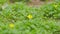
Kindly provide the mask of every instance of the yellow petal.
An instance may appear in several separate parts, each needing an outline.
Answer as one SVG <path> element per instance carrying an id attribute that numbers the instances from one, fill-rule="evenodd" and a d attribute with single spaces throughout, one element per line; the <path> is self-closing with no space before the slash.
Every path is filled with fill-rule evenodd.
<path id="1" fill-rule="evenodd" d="M 32 19 L 32 15 L 30 15 L 26 16 L 30 19 Z"/>
<path id="2" fill-rule="evenodd" d="M 14 28 L 14 24 L 12 23 L 10 24 L 9 25 L 10 28 Z"/>

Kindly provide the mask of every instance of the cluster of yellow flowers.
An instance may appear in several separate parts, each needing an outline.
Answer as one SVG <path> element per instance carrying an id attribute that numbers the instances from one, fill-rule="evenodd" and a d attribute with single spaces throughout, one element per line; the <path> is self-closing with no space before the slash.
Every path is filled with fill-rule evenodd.
<path id="1" fill-rule="evenodd" d="M 28 19 L 32 19 L 33 17 L 30 13 L 27 17 Z M 9 25 L 10 28 L 14 28 L 14 24 L 12 23 L 10 24 Z M 55 9 L 58 5 L 54 5 Z"/>
<path id="2" fill-rule="evenodd" d="M 14 24 L 12 23 L 10 23 L 9 26 L 10 28 L 14 28 Z M 27 17 L 27 18 L 32 19 L 33 18 L 32 15 L 29 14 Z"/>

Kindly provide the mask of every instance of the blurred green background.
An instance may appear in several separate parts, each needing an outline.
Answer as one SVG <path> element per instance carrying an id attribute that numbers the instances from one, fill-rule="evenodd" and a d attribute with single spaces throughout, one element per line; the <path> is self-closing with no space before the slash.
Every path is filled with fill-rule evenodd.
<path id="1" fill-rule="evenodd" d="M 39 0 L 39 2 L 40 4 L 38 4 L 39 6 L 35 6 L 34 3 L 32 1 L 37 1 L 37 0 L 0 0 L 0 34 L 60 34 L 60 0 Z M 29 3 L 33 3 L 33 6 L 31 5 L 31 6 L 29 6 Z M 52 2 L 52 3 L 48 3 L 48 2 Z M 42 6 L 41 4 L 44 3 Z M 42 3 L 40 3 L 41 1 Z M 46 1 L 47 1 L 47 2 Z M 46 3 L 45 2 L 46 2 Z M 47 3 L 47 4 L 46 4 Z M 36 5 L 37 5 L 37 4 Z"/>

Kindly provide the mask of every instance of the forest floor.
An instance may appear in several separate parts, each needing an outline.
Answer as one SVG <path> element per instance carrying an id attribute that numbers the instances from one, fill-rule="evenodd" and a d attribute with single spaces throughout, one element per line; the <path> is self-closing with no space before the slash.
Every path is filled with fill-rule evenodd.
<path id="1" fill-rule="evenodd" d="M 36 0 L 32 0 L 32 2 L 29 2 L 28 5 L 30 6 L 34 6 L 38 7 L 39 6 L 48 4 L 53 3 L 53 0 L 47 1 L 48 2 Z"/>

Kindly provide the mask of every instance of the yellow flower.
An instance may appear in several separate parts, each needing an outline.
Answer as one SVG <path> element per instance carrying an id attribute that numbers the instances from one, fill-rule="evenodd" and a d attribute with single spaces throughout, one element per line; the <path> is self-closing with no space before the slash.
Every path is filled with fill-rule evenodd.
<path id="1" fill-rule="evenodd" d="M 32 15 L 30 15 L 26 16 L 30 19 L 32 19 Z"/>
<path id="2" fill-rule="evenodd" d="M 56 9 L 58 5 L 54 5 L 54 6 Z"/>
<path id="3" fill-rule="evenodd" d="M 14 24 L 12 23 L 10 24 L 9 25 L 10 28 L 14 28 Z"/>

